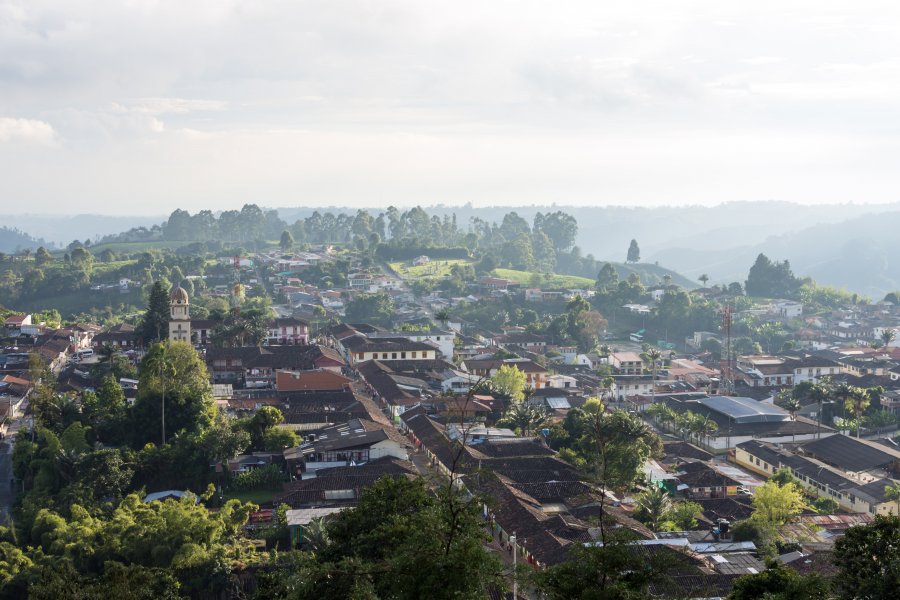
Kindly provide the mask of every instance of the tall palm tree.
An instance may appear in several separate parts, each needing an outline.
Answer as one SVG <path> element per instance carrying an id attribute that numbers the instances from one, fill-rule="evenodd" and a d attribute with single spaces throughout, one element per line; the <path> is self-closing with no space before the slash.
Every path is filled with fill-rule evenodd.
<path id="1" fill-rule="evenodd" d="M 434 313 L 434 318 L 439 321 L 440 321 L 443 327 L 446 327 L 447 323 L 451 317 L 450 311 L 446 308 L 442 308 Z"/>
<path id="2" fill-rule="evenodd" d="M 812 385 L 807 392 L 807 398 L 817 404 L 817 437 L 821 437 L 821 428 L 823 420 L 823 416 L 824 404 L 830 401 L 832 394 L 831 386 L 828 380 L 823 381 Z"/>
<path id="3" fill-rule="evenodd" d="M 641 516 L 651 530 L 655 532 L 659 530 L 666 519 L 666 515 L 671 509 L 671 501 L 668 493 L 664 488 L 654 487 L 640 495 L 637 502 L 637 511 Z"/>
<path id="4" fill-rule="evenodd" d="M 852 387 L 849 395 L 845 401 L 845 408 L 854 415 L 856 422 L 856 427 L 857 437 L 859 440 L 860 434 L 860 426 L 862 416 L 869 406 L 871 401 L 868 390 L 858 387 Z"/>
<path id="5" fill-rule="evenodd" d="M 144 358 L 142 367 L 147 369 L 149 372 L 156 373 L 159 378 L 161 390 L 161 437 L 162 445 L 166 444 L 165 417 L 165 405 L 166 383 L 168 379 L 173 378 L 177 375 L 177 371 L 176 366 L 167 358 L 168 342 L 163 342 L 154 345 Z"/>
<path id="6" fill-rule="evenodd" d="M 708 438 L 718 430 L 718 425 L 715 421 L 711 419 L 708 412 L 707 415 L 700 420 L 698 424 L 698 432 L 700 436 L 708 442 Z"/>
<path id="7" fill-rule="evenodd" d="M 498 425 L 503 425 L 508 426 L 514 429 L 518 429 L 523 437 L 527 437 L 540 429 L 550 421 L 550 415 L 541 407 L 530 405 L 523 402 L 513 403 L 498 422 Z"/>
<path id="8" fill-rule="evenodd" d="M 694 413 L 687 411 L 682 413 L 678 413 L 675 417 L 674 426 L 682 439 L 686 440 L 688 436 L 692 434 L 692 430 Z"/>
<path id="9" fill-rule="evenodd" d="M 677 414 L 665 403 L 651 404 L 646 410 L 646 414 L 653 418 L 661 425 L 667 428 L 676 421 Z"/>
<path id="10" fill-rule="evenodd" d="M 785 391 L 779 393 L 776 402 L 780 407 L 789 412 L 792 421 L 796 421 L 796 414 L 801 410 L 802 405 L 799 399 L 795 397 L 789 392 L 785 390 Z M 795 429 L 792 429 L 792 441 L 795 441 Z"/>
<path id="11" fill-rule="evenodd" d="M 881 334 L 880 338 L 885 348 L 889 347 L 890 345 L 897 337 L 895 329 L 885 329 Z"/>
<path id="12" fill-rule="evenodd" d="M 646 359 L 651 363 L 652 382 L 651 387 L 651 403 L 655 400 L 656 379 L 658 363 L 662 359 L 662 354 L 660 350 L 654 347 L 649 347 L 645 354 Z"/>
<path id="13" fill-rule="evenodd" d="M 611 376 L 607 376 L 602 379 L 600 383 L 601 391 L 601 400 L 608 400 L 613 386 L 616 380 Z"/>
<path id="14" fill-rule="evenodd" d="M 704 273 L 698 279 L 703 285 L 704 289 L 705 288 L 708 281 L 709 281 L 709 277 L 708 275 Z"/>

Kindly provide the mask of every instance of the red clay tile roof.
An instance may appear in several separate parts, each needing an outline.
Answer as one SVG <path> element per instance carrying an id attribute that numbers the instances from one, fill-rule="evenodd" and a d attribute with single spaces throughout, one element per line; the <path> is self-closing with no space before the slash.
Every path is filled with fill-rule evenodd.
<path id="1" fill-rule="evenodd" d="M 279 370 L 276 374 L 276 389 L 280 392 L 332 390 L 341 390 L 351 384 L 352 380 L 334 372 L 325 370 L 303 371 L 299 372 L 295 371 Z"/>

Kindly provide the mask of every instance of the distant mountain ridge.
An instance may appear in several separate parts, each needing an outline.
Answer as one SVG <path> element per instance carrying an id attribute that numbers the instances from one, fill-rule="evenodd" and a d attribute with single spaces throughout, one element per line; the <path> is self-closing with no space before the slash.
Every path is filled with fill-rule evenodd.
<path id="1" fill-rule="evenodd" d="M 900 237 L 896 236 L 900 228 L 900 210 L 866 215 L 836 223 L 818 224 L 793 233 L 770 237 L 761 243 L 724 249 L 714 253 L 687 248 L 671 248 L 656 255 L 674 268 L 692 277 L 706 272 L 713 282 L 743 281 L 759 253 L 763 253 L 773 260 L 789 260 L 795 275 L 813 277 L 818 283 L 841 287 L 880 300 L 887 292 L 900 290 Z"/>
<path id="2" fill-rule="evenodd" d="M 13 253 L 22 250 L 34 250 L 44 243 L 43 240 L 33 238 L 32 236 L 24 232 L 4 226 L 0 228 L 0 252 L 7 253 Z"/>
<path id="3" fill-rule="evenodd" d="M 139 216 L 129 217 L 86 214 L 70 215 L 39 215 L 18 214 L 14 215 L 0 215 L 0 222 L 6 226 L 16 228 L 32 236 L 60 246 L 66 246 L 74 240 L 94 239 L 108 235 L 117 234 L 135 227 L 148 227 L 164 222 L 168 216 L 148 217 Z"/>

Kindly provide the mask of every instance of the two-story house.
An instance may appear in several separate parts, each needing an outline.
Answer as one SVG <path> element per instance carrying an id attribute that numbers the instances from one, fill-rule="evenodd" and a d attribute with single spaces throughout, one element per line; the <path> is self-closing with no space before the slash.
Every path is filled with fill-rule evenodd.
<path id="1" fill-rule="evenodd" d="M 542 389 L 549 385 L 548 377 L 550 372 L 545 368 L 530 359 L 479 359 L 465 360 L 460 367 L 465 371 L 484 378 L 489 378 L 495 375 L 501 366 L 507 365 L 512 366 L 523 372 L 526 378 L 526 385 L 536 389 Z"/>
<path id="2" fill-rule="evenodd" d="M 643 361 L 640 355 L 635 352 L 614 352 L 609 355 L 608 362 L 618 374 L 627 375 L 641 375 L 643 372 Z"/>
<path id="3" fill-rule="evenodd" d="M 309 328 L 307 323 L 303 320 L 291 317 L 273 319 L 268 325 L 267 343 L 271 345 L 280 344 L 304 344 L 308 343 L 309 335 Z"/>

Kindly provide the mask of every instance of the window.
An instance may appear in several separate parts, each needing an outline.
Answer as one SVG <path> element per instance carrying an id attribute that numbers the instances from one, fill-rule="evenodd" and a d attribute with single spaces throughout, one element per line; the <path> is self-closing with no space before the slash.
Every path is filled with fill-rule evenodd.
<path id="1" fill-rule="evenodd" d="M 355 495 L 354 490 L 350 489 L 343 490 L 324 490 L 324 500 L 330 500 L 355 499 Z"/>
<path id="2" fill-rule="evenodd" d="M 386 353 L 382 353 L 382 359 L 386 359 L 388 358 L 388 354 Z"/>
<path id="3" fill-rule="evenodd" d="M 414 359 L 418 358 L 417 357 L 417 352 L 415 351 L 414 350 L 411 354 L 411 358 Z"/>
<path id="4" fill-rule="evenodd" d="M 391 357 L 393 359 L 397 359 L 397 354 L 398 353 L 394 352 Z"/>
<path id="5" fill-rule="evenodd" d="M 406 359 L 406 352 L 401 352 L 401 359 Z"/>

